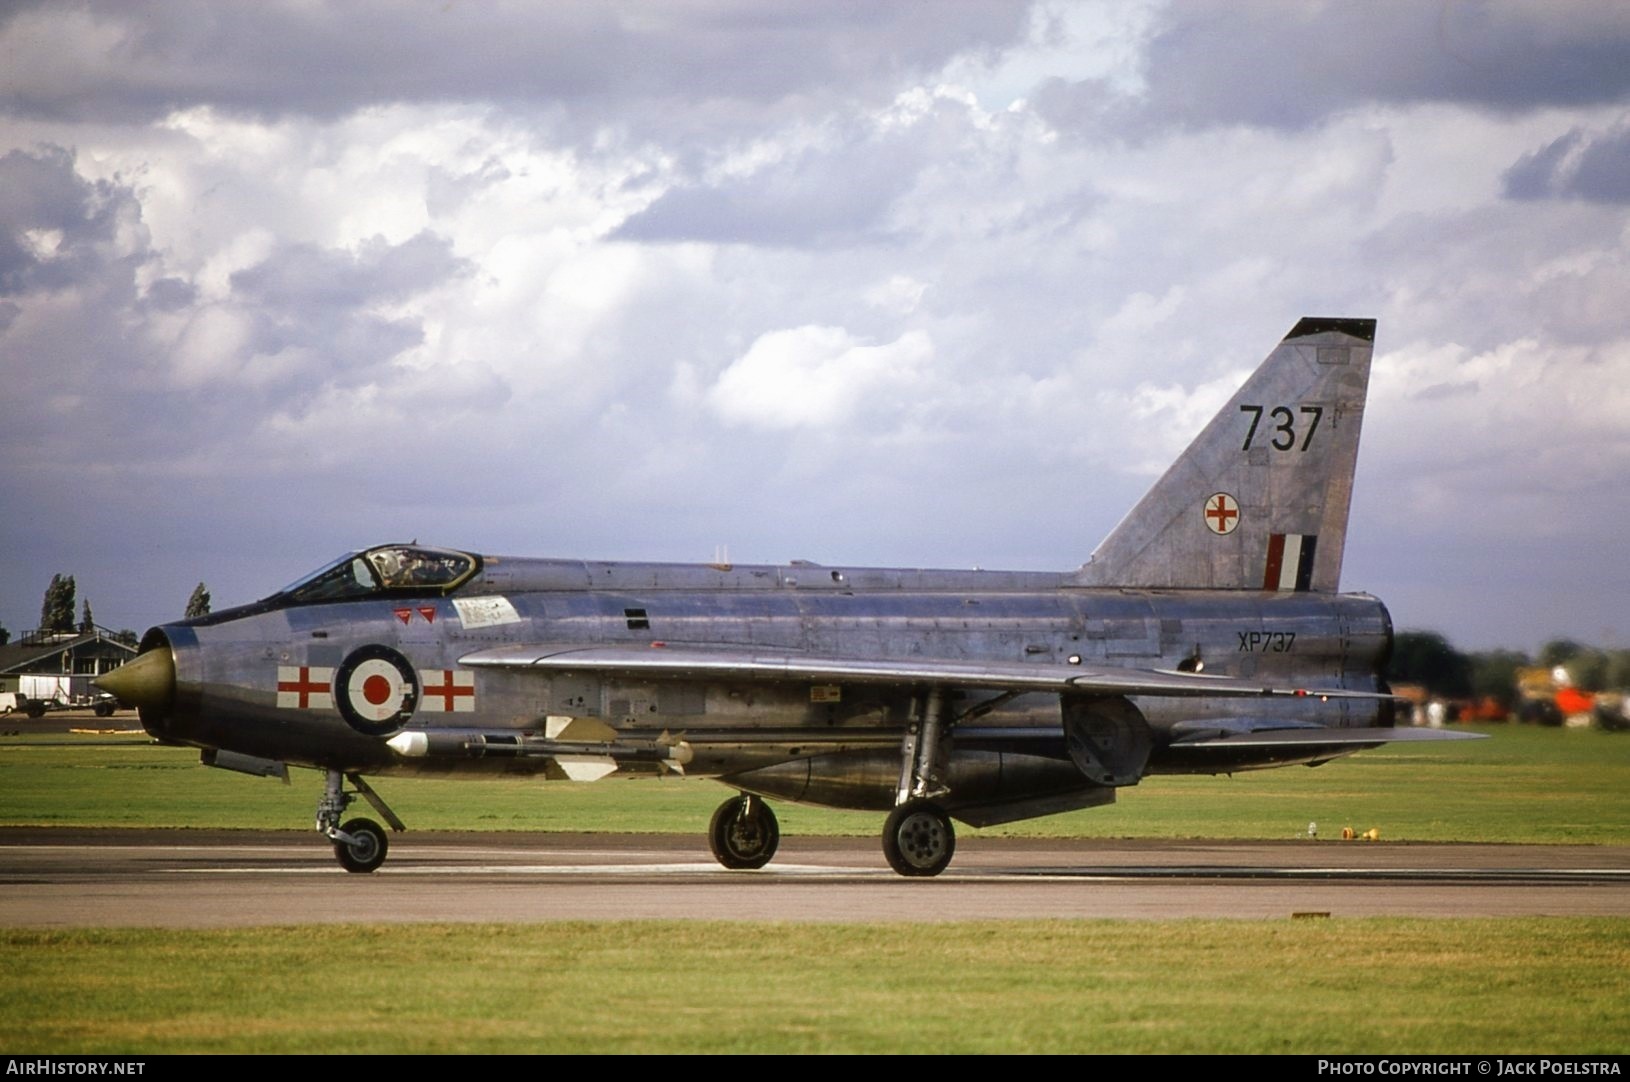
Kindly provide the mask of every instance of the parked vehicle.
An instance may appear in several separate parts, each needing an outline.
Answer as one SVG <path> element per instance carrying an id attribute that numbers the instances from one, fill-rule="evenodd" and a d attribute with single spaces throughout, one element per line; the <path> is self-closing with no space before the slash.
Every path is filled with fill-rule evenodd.
<path id="1" fill-rule="evenodd" d="M 57 689 L 54 694 L 42 695 L 23 692 L 10 692 L 0 693 L 0 716 L 20 712 L 31 718 L 42 718 L 48 711 L 73 709 L 91 709 L 97 717 L 109 717 L 117 710 L 128 709 L 127 705 L 111 694 L 103 692 L 72 695 Z"/>

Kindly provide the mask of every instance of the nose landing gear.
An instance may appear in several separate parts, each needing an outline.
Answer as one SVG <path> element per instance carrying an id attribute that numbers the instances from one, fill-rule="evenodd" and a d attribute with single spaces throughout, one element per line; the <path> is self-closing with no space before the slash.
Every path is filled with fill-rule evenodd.
<path id="1" fill-rule="evenodd" d="M 388 838 L 383 828 L 371 819 L 355 818 L 339 823 L 346 809 L 360 794 L 386 821 L 393 831 L 405 831 L 403 823 L 359 774 L 330 769 L 326 773 L 325 790 L 317 805 L 316 830 L 332 842 L 336 857 L 347 872 L 371 873 L 383 864 L 388 851 Z M 356 792 L 346 792 L 343 783 L 348 780 Z"/>

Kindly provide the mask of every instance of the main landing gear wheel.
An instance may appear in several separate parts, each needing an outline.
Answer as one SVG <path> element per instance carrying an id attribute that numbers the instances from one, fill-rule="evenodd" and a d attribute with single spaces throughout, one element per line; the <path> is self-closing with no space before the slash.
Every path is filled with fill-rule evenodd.
<path id="1" fill-rule="evenodd" d="M 912 801 L 894 808 L 886 821 L 882 838 L 884 853 L 889 865 L 900 875 L 910 877 L 936 877 L 949 865 L 955 850 L 955 834 L 950 818 L 935 804 L 925 801 Z"/>
<path id="2" fill-rule="evenodd" d="M 383 827 L 371 820 L 363 817 L 346 821 L 340 828 L 341 833 L 350 837 L 350 842 L 339 838 L 334 841 L 335 855 L 346 871 L 354 873 L 370 873 L 377 869 L 385 860 L 388 848 L 388 839 Z"/>
<path id="3" fill-rule="evenodd" d="M 779 826 L 773 811 L 761 798 L 746 794 L 726 801 L 717 808 L 712 817 L 709 828 L 710 850 L 721 865 L 730 869 L 758 869 L 766 865 L 773 857 L 779 844 Z"/>

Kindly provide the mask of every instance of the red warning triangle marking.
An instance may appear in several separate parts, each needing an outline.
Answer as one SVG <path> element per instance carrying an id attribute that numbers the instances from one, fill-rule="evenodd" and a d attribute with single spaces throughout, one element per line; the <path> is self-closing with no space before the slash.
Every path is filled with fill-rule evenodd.
<path id="1" fill-rule="evenodd" d="M 412 610 L 408 608 L 399 608 L 394 610 L 395 616 L 405 625 L 410 623 L 412 616 Z"/>
<path id="2" fill-rule="evenodd" d="M 434 606 L 422 606 L 417 609 L 418 613 L 425 619 L 427 623 L 433 623 L 434 621 L 436 610 Z"/>

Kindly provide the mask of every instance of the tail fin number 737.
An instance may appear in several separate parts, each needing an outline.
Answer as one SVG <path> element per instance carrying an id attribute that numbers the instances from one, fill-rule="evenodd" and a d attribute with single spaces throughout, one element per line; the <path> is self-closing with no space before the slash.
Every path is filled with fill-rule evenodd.
<path id="1" fill-rule="evenodd" d="M 1288 451 L 1297 448 L 1297 415 L 1290 407 L 1282 405 L 1275 406 L 1270 410 L 1261 405 L 1241 404 L 1238 409 L 1251 415 L 1251 421 L 1241 450 L 1250 451 L 1264 413 L 1266 409 L 1275 434 L 1270 443 L 1273 448 L 1280 451 Z M 1303 405 L 1298 410 L 1306 420 L 1305 431 L 1301 439 L 1300 451 L 1307 451 L 1324 412 L 1324 407 Z"/>

